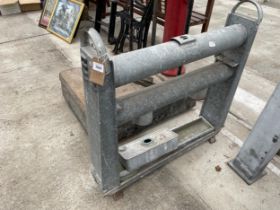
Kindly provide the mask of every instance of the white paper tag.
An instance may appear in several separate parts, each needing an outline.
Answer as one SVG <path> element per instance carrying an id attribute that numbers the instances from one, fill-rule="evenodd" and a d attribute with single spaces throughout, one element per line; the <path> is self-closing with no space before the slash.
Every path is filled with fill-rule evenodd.
<path id="1" fill-rule="evenodd" d="M 104 65 L 100 63 L 94 62 L 93 63 L 93 70 L 100 72 L 100 73 L 104 73 Z"/>
<path id="2" fill-rule="evenodd" d="M 216 47 L 216 45 L 214 41 L 209 41 L 209 47 L 212 48 Z"/>

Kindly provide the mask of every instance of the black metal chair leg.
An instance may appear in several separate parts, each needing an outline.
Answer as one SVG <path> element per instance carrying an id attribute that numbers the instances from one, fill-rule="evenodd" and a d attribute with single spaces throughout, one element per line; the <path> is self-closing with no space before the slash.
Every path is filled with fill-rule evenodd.
<path id="1" fill-rule="evenodd" d="M 143 42 L 143 47 L 145 48 L 147 45 L 148 34 L 150 26 L 150 24 L 148 25 L 146 25 L 144 33 Z"/>
<path id="2" fill-rule="evenodd" d="M 137 40 L 138 48 L 139 49 L 141 49 L 143 44 L 143 31 L 140 29 L 138 32 Z"/>
<path id="3" fill-rule="evenodd" d="M 130 29 L 129 24 L 126 24 L 125 31 L 123 36 L 120 42 L 120 44 L 119 51 L 122 52 L 123 52 L 123 49 L 125 41 L 129 32 L 129 27 Z"/>
<path id="4" fill-rule="evenodd" d="M 109 25 L 108 42 L 111 44 L 115 44 L 116 41 L 114 36 L 115 32 L 116 15 L 117 11 L 117 2 L 113 1 L 115 2 L 112 2 L 111 7 L 110 22 Z"/>
<path id="5" fill-rule="evenodd" d="M 117 54 L 119 50 L 120 43 L 124 33 L 125 33 L 125 23 L 124 19 L 121 18 L 121 26 L 119 34 L 117 40 L 116 38 L 115 46 L 113 50 L 114 53 Z"/>

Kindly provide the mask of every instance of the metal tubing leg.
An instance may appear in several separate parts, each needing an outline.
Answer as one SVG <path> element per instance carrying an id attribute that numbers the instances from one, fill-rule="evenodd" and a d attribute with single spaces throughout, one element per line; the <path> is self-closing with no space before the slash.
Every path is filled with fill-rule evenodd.
<path id="1" fill-rule="evenodd" d="M 95 19 L 95 28 L 99 33 L 101 28 L 102 13 L 104 12 L 104 8 L 106 8 L 106 1 L 104 0 L 97 0 L 96 18 Z"/>

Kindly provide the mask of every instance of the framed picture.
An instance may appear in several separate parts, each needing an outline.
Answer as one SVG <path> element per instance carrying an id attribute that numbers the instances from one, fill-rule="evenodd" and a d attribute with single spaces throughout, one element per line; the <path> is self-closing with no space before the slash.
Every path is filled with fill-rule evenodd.
<path id="1" fill-rule="evenodd" d="M 45 0 L 44 6 L 43 8 L 39 22 L 39 26 L 44 27 L 42 28 L 47 28 L 50 19 L 57 0 Z"/>
<path id="2" fill-rule="evenodd" d="M 84 3 L 74 0 L 57 0 L 57 2 L 53 11 L 47 30 L 61 38 L 69 43 L 71 43 L 78 25 L 80 19 L 84 8 Z"/>

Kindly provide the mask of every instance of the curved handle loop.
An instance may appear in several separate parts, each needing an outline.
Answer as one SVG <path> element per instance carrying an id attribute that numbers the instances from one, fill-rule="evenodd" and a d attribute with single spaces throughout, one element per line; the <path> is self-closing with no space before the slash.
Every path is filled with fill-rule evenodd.
<path id="1" fill-rule="evenodd" d="M 262 22 L 263 16 L 263 11 L 261 6 L 256 1 L 252 0 L 242 0 L 234 6 L 231 12 L 234 13 L 235 13 L 237 9 L 241 4 L 246 3 L 250 3 L 254 5 L 256 7 L 258 16 L 256 23 L 259 24 Z"/>
<path id="2" fill-rule="evenodd" d="M 87 29 L 89 30 L 84 30 L 81 37 L 81 47 L 84 47 L 89 46 L 93 48 L 96 52 L 98 57 L 99 56 L 103 56 L 106 54 L 107 54 L 106 48 L 100 35 L 95 29 L 91 28 Z"/>

